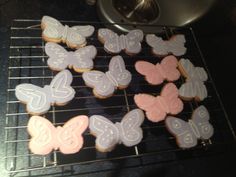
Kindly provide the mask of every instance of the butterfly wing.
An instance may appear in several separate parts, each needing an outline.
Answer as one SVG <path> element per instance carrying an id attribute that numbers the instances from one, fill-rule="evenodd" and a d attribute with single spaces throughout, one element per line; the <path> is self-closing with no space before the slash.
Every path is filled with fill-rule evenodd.
<path id="1" fill-rule="evenodd" d="M 143 137 L 143 133 L 141 127 L 140 127 L 144 120 L 144 116 L 143 111 L 142 111 L 139 109 L 134 109 L 126 114 L 122 120 L 121 123 L 116 123 L 117 128 L 118 127 L 120 134 L 120 138 L 124 145 L 129 146 L 127 147 L 133 146 L 137 144 L 141 141 Z"/>
<path id="2" fill-rule="evenodd" d="M 127 52 L 133 54 L 139 53 L 141 50 L 141 43 L 140 43 L 143 39 L 143 32 L 140 30 L 133 30 L 131 31 L 124 37 L 125 41 L 125 45 L 124 47 Z"/>
<path id="3" fill-rule="evenodd" d="M 27 129 L 29 133 L 31 136 L 31 138 L 29 142 L 29 147 L 31 151 L 35 154 L 41 155 L 45 155 L 50 153 L 54 147 L 55 143 L 56 144 L 54 135 L 56 134 L 56 130 L 54 126 L 46 119 L 40 116 L 32 116 L 29 120 L 27 127 Z"/>
<path id="4" fill-rule="evenodd" d="M 171 37 L 169 41 L 167 41 L 169 50 L 169 52 L 176 56 L 180 56 L 185 54 L 187 49 L 186 48 L 184 45 L 186 41 L 184 35 L 175 35 Z"/>
<path id="5" fill-rule="evenodd" d="M 120 87 L 127 87 L 129 83 L 130 83 L 132 78 L 131 73 L 127 70 L 126 70 L 124 61 L 122 57 L 118 55 L 113 57 L 112 58 L 109 64 L 109 71 L 112 76 L 113 80 L 117 83 L 116 85 Z"/>
<path id="6" fill-rule="evenodd" d="M 83 26 L 75 26 L 71 27 L 71 28 L 76 30 L 78 33 L 84 37 L 87 37 L 91 36 L 94 32 L 95 28 L 93 26 L 89 25 L 85 25 Z"/>
<path id="7" fill-rule="evenodd" d="M 57 127 L 57 139 L 59 144 L 59 148 L 62 153 L 67 154 L 72 154 L 77 152 L 82 148 L 83 144 L 83 140 L 82 133 L 87 129 L 88 125 L 88 117 L 86 116 L 76 116 L 68 121 L 63 127 Z"/>
<path id="8" fill-rule="evenodd" d="M 149 62 L 143 61 L 138 61 L 135 63 L 135 67 L 136 71 L 145 76 L 145 80 L 146 79 L 148 83 L 155 85 L 161 84 L 162 83 L 164 79 L 162 75 L 159 71 L 157 67 L 153 64 Z"/>
<path id="9" fill-rule="evenodd" d="M 47 89 L 49 88 L 51 95 L 52 103 L 54 103 L 58 105 L 63 105 L 65 104 L 74 98 L 75 92 L 75 91 L 71 86 L 73 76 L 72 75 L 68 70 L 64 70 L 60 72 L 53 78 L 53 79 L 48 87 L 44 88 Z"/>
<path id="10" fill-rule="evenodd" d="M 194 74 L 195 70 L 195 68 L 193 64 L 192 64 L 190 60 L 182 58 L 182 59 L 179 60 L 178 65 L 180 69 L 180 71 L 184 77 L 186 77 L 188 79 L 193 80 L 191 79 Z"/>
<path id="11" fill-rule="evenodd" d="M 184 148 L 189 148 L 193 147 L 197 145 L 197 139 L 192 130 L 191 129 L 190 125 L 186 122 L 178 118 L 170 116 L 168 116 L 165 121 L 166 126 L 168 130 L 176 139 L 176 141 L 179 147 Z"/>
<path id="12" fill-rule="evenodd" d="M 200 138 L 205 139 L 205 140 L 210 138 L 213 134 L 214 133 L 214 129 L 212 125 L 209 123 L 209 119 L 210 119 L 209 113 L 205 106 L 199 106 L 198 108 L 194 110 L 192 117 L 192 120 L 196 126 L 198 131 L 200 135 Z"/>
<path id="13" fill-rule="evenodd" d="M 65 41 L 67 45 L 68 46 L 72 48 L 78 48 L 82 47 L 86 45 L 86 38 L 83 36 L 76 30 L 72 28 L 68 28 L 66 37 L 64 38 L 66 38 Z"/>
<path id="14" fill-rule="evenodd" d="M 187 80 L 188 82 L 188 80 L 197 81 L 203 81 L 201 82 L 207 81 L 208 77 L 208 76 L 204 68 L 202 67 L 195 67 L 193 72 L 192 72 L 190 76 Z"/>
<path id="15" fill-rule="evenodd" d="M 160 102 L 163 102 L 159 100 L 162 98 L 158 97 L 155 97 L 151 95 L 147 94 L 138 94 L 134 96 L 134 100 L 137 106 L 141 109 L 145 111 L 146 111 L 146 115 L 149 120 L 153 122 L 158 122 L 164 119 L 166 115 L 166 111 L 164 111 L 162 107 Z"/>
<path id="16" fill-rule="evenodd" d="M 49 58 L 47 61 L 48 66 L 54 70 L 59 71 L 60 71 L 66 68 L 71 61 L 71 58 L 67 58 L 69 57 L 69 53 L 61 46 L 55 43 L 49 42 L 45 44 L 45 51 Z"/>
<path id="17" fill-rule="evenodd" d="M 160 66 L 161 64 L 162 69 L 165 74 L 165 78 L 169 81 L 174 81 L 179 79 L 180 75 L 179 71 L 177 69 L 178 61 L 176 57 L 172 55 L 166 57 L 162 60 Z"/>
<path id="18" fill-rule="evenodd" d="M 163 41 L 161 37 L 157 37 L 156 35 L 152 34 L 147 34 L 146 36 L 146 40 L 147 44 L 153 48 L 152 50 L 154 54 L 161 55 L 167 55 L 168 53 L 168 49 L 167 45 L 165 41 Z"/>
<path id="19" fill-rule="evenodd" d="M 83 80 L 85 81 L 86 85 L 93 88 L 93 93 L 94 91 L 95 95 L 98 95 L 102 97 L 106 97 L 111 95 L 113 94 L 115 90 L 115 86 L 112 83 L 103 72 L 97 71 L 87 71 L 89 72 L 84 72 L 82 75 Z"/>
<path id="20" fill-rule="evenodd" d="M 93 68 L 93 60 L 97 53 L 97 51 L 95 47 L 91 45 L 90 46 L 86 46 L 77 50 L 73 53 L 73 67 L 75 71 L 84 71 L 89 70 Z"/>
<path id="21" fill-rule="evenodd" d="M 178 94 L 178 90 L 174 83 L 169 83 L 165 85 L 162 90 L 161 95 L 161 97 L 166 101 L 164 101 L 166 105 L 167 109 L 166 110 L 168 111 L 166 112 L 174 115 L 180 113 L 183 109 L 183 102 L 178 98 L 179 92 Z"/>
<path id="22" fill-rule="evenodd" d="M 104 48 L 109 52 L 114 53 L 118 53 L 122 50 L 121 47 L 119 36 L 117 34 L 110 30 L 105 28 L 102 28 L 98 30 L 98 35 L 101 40 L 104 44 Z"/>
<path id="23" fill-rule="evenodd" d="M 111 151 L 118 142 L 119 144 L 119 132 L 115 125 L 109 120 L 106 118 L 102 116 L 98 115 L 94 115 L 90 117 L 89 126 L 90 132 L 97 137 L 95 142 L 98 149 L 103 152 Z"/>
<path id="24" fill-rule="evenodd" d="M 61 40 L 63 30 L 64 26 L 57 20 L 56 19 L 49 16 L 43 16 L 42 21 L 41 19 L 41 24 L 43 31 L 42 35 L 46 38 L 45 39 L 49 38 L 53 38 L 53 39 L 57 41 L 55 42 L 60 42 Z"/>
<path id="25" fill-rule="evenodd" d="M 46 112 L 50 109 L 50 100 L 48 100 L 49 95 L 48 94 L 43 88 L 36 86 L 32 84 L 21 84 L 15 87 L 15 94 L 18 100 L 26 104 L 26 108 L 29 113 L 38 115 L 42 114 Z"/>

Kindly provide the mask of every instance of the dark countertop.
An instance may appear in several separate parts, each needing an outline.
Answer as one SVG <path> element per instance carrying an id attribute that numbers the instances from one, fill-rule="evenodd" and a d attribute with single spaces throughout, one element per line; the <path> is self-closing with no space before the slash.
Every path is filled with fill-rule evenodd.
<path id="1" fill-rule="evenodd" d="M 233 84 L 235 79 L 233 78 L 236 74 L 235 67 L 236 50 L 235 46 L 236 32 L 236 4 L 231 0 L 220 0 L 212 10 L 207 15 L 197 22 L 192 25 L 197 37 L 199 44 L 207 63 L 209 69 L 230 119 L 235 129 L 236 129 L 236 110 L 232 100 L 236 98 Z M 42 0 L 33 0 L 29 1 L 23 0 L 0 0 L 0 60 L 1 64 L 0 83 L 0 92 L 1 96 L 0 103 L 1 104 L 0 125 L 4 125 L 4 118 L 6 110 L 6 85 L 3 83 L 7 83 L 7 62 L 9 53 L 9 28 L 12 19 L 21 18 L 39 19 L 44 15 L 52 16 L 58 19 L 71 20 L 75 20 L 98 21 L 96 11 L 93 6 L 88 6 L 82 1 L 75 0 L 65 1 L 54 0 L 50 1 Z M 162 164 L 157 164 L 152 166 L 148 166 L 140 168 L 121 170 L 117 173 L 107 172 L 111 176 L 192 176 L 208 177 L 213 176 L 236 176 L 236 171 L 234 163 L 236 155 L 236 151 L 231 151 L 208 157 L 190 159 Z M 1 162 L 0 171 L 3 171 L 3 162 Z M 0 148 L 2 149 L 4 139 L 2 138 Z M 3 127 L 0 130 L 1 138 L 3 135 Z M 2 157 L 5 152 L 1 151 L 0 156 Z M 101 176 L 105 176 L 106 172 L 99 174 Z"/>

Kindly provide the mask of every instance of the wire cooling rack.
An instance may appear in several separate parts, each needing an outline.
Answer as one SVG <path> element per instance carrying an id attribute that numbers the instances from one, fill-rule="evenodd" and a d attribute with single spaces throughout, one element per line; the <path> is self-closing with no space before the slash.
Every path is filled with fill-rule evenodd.
<path id="1" fill-rule="evenodd" d="M 7 108 L 5 130 L 5 166 L 8 173 L 13 176 L 27 176 L 56 174 L 69 176 L 75 174 L 84 174 L 107 170 L 113 170 L 117 168 L 125 168 L 164 162 L 218 153 L 229 146 L 226 146 L 234 141 L 235 135 L 229 121 L 218 95 L 211 77 L 210 76 L 206 84 L 209 95 L 203 102 L 198 103 L 194 101 L 184 102 L 184 111 L 177 116 L 186 120 L 190 118 L 193 110 L 200 105 L 205 105 L 208 109 L 211 117 L 210 121 L 213 125 L 215 130 L 214 136 L 208 141 L 199 143 L 197 147 L 187 150 L 183 150 L 178 147 L 173 136 L 167 131 L 163 122 L 155 123 L 145 120 L 142 126 L 144 137 L 141 143 L 133 147 L 126 147 L 122 145 L 118 145 L 112 152 L 106 153 L 100 153 L 95 148 L 95 138 L 89 134 L 88 129 L 84 134 L 84 146 L 79 153 L 71 155 L 64 155 L 57 151 L 54 151 L 48 155 L 44 156 L 35 155 L 30 152 L 28 148 L 29 136 L 27 132 L 27 124 L 30 116 L 25 110 L 25 105 L 20 103 L 15 96 L 15 86 L 22 83 L 32 83 L 42 87 L 50 82 L 53 77 L 56 73 L 51 71 L 47 65 L 47 57 L 44 50 L 45 43 L 41 37 L 40 20 L 22 20 L 18 19 L 13 21 L 11 29 L 11 40 L 8 73 Z M 65 106 L 59 107 L 52 107 L 45 117 L 49 119 L 54 125 L 61 125 L 69 119 L 75 116 L 84 114 L 90 116 L 96 114 L 102 115 L 114 122 L 119 121 L 130 110 L 136 108 L 133 99 L 134 94 L 139 93 L 144 93 L 159 94 L 161 89 L 165 83 L 159 86 L 152 86 L 147 83 L 142 76 L 137 73 L 134 68 L 134 63 L 138 60 L 142 59 L 155 63 L 161 61 L 161 58 L 153 56 L 149 47 L 143 42 L 142 52 L 135 56 L 129 56 L 124 53 L 121 54 L 125 61 L 127 69 L 132 73 L 132 81 L 128 89 L 116 91 L 112 97 L 102 100 L 98 99 L 93 96 L 91 88 L 86 87 L 79 73 L 72 72 L 74 78 L 72 85 L 76 92 L 76 96 L 70 103 Z M 159 27 L 158 35 L 166 39 L 175 34 L 184 34 L 186 38 L 187 53 L 183 57 L 191 60 L 195 66 L 203 66 L 208 71 L 207 67 L 198 45 L 192 29 L 190 28 L 181 28 Z M 92 37 L 87 39 L 88 43 L 96 46 L 98 52 L 94 61 L 96 70 L 106 71 L 110 60 L 112 56 L 104 51 L 103 46 L 97 39 L 97 30 L 105 24 L 99 23 L 68 21 L 63 21 L 69 25 L 89 24 L 95 26 L 96 30 Z M 184 80 L 183 77 L 174 83 L 179 87 Z M 116 24 L 106 24 L 107 27 L 111 27 Z"/>

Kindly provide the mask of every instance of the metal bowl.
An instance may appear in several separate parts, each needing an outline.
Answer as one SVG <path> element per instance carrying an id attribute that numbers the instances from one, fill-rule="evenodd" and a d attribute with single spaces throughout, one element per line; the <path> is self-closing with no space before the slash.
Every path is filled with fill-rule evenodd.
<path id="1" fill-rule="evenodd" d="M 202 1 L 190 0 L 174 0 L 176 1 L 168 0 L 108 0 L 98 0 L 97 5 L 98 13 L 100 18 L 103 22 L 114 23 L 120 23 L 114 26 L 123 31 L 128 31 L 136 28 L 135 25 L 141 23 L 150 25 L 177 26 L 184 26 L 195 21 L 207 12 L 214 4 L 215 0 L 206 0 Z M 145 32 L 157 32 L 157 27 L 146 26 L 141 29 Z M 132 25 L 124 25 L 126 24 L 134 24 Z"/>

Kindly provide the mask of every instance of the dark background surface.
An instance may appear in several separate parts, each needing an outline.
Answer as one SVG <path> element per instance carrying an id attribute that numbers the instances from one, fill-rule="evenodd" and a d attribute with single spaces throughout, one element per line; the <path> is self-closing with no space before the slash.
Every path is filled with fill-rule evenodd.
<path id="1" fill-rule="evenodd" d="M 232 0 L 219 0 L 207 15 L 198 21 L 191 25 L 195 31 L 199 44 L 207 63 L 209 69 L 221 98 L 234 128 L 236 128 L 236 118 L 235 89 L 236 73 L 235 69 L 236 63 L 236 47 L 235 43 L 236 37 L 236 2 Z M 1 64 L 0 79 L 0 101 L 1 107 L 0 124 L 3 126 L 6 107 L 6 93 L 7 73 L 7 64 L 9 48 L 9 29 L 12 19 L 18 18 L 35 19 L 40 19 L 44 15 L 49 15 L 61 20 L 98 21 L 95 7 L 86 5 L 84 1 L 74 0 L 61 1 L 57 0 L 45 1 L 47 0 L 27 0 L 0 0 L 0 60 Z M 105 176 L 106 174 L 109 176 L 167 176 L 192 176 L 210 177 L 217 176 L 236 176 L 235 162 L 236 160 L 236 153 L 234 150 L 230 150 L 223 153 L 208 157 L 201 157 L 179 161 L 137 168 L 124 169 L 120 169 L 118 173 L 110 172 L 99 173 L 99 176 Z M 3 127 L 0 131 L 2 137 L 3 137 Z M 3 143 L 1 143 L 0 148 L 3 149 Z M 2 156 L 4 152 L 1 150 L 0 155 Z M 1 137 L 1 142 L 5 140 Z M 3 172 L 2 164 L 1 166 L 1 171 Z"/>

